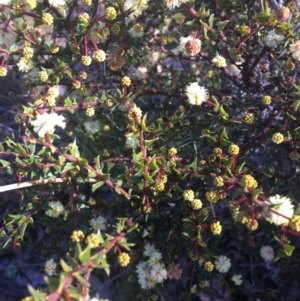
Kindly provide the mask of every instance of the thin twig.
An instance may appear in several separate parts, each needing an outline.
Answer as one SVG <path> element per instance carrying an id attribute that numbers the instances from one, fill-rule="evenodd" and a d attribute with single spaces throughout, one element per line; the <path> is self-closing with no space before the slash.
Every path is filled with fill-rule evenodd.
<path id="1" fill-rule="evenodd" d="M 61 178 L 49 178 L 51 179 L 47 179 L 28 181 L 20 183 L 16 183 L 2 186 L 0 186 L 0 192 L 3 192 L 12 190 L 21 189 L 34 186 L 41 185 L 52 184 L 61 183 L 65 181 L 67 179 Z M 96 179 L 89 178 L 88 181 L 89 182 L 96 182 Z"/>

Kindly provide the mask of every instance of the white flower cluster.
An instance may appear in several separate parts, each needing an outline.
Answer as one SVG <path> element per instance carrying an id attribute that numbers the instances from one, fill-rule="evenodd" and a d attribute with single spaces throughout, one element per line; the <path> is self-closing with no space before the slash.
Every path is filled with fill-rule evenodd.
<path id="1" fill-rule="evenodd" d="M 53 276 L 55 273 L 55 272 L 57 265 L 54 261 L 53 259 L 50 259 L 46 261 L 44 269 L 45 273 L 49 276 Z"/>
<path id="2" fill-rule="evenodd" d="M 64 213 L 64 208 L 61 202 L 60 201 L 56 201 L 54 202 L 50 202 L 49 205 L 50 209 L 45 212 L 45 214 L 53 218 L 55 218 Z"/>
<path id="3" fill-rule="evenodd" d="M 164 4 L 170 9 L 172 10 L 173 9 L 181 5 L 181 3 L 185 3 L 187 1 L 185 0 L 164 0 Z"/>
<path id="4" fill-rule="evenodd" d="M 276 47 L 279 43 L 285 39 L 285 37 L 281 35 L 277 35 L 275 32 L 275 30 L 270 30 L 267 35 L 264 39 L 265 42 L 267 46 L 271 48 L 272 47 Z"/>
<path id="5" fill-rule="evenodd" d="M 65 119 L 63 116 L 56 114 L 58 113 L 52 112 L 54 113 L 45 113 L 41 115 L 38 115 L 35 120 L 31 121 L 31 123 L 34 127 L 34 131 L 38 134 L 39 137 L 44 137 L 46 133 L 52 134 L 54 132 L 55 126 L 58 126 L 64 129 L 66 125 Z"/>
<path id="6" fill-rule="evenodd" d="M 96 217 L 98 218 L 94 218 L 89 221 L 89 222 L 91 226 L 92 228 L 93 226 L 94 231 L 99 232 L 97 231 L 104 230 L 106 229 L 106 222 L 107 222 L 105 218 L 101 216 Z"/>
<path id="7" fill-rule="evenodd" d="M 164 265 L 161 261 L 162 257 L 161 253 L 151 244 L 147 244 L 144 249 L 143 255 L 150 258 L 146 261 L 143 261 L 138 263 L 137 267 L 138 281 L 142 289 L 150 289 L 154 287 L 156 283 L 160 283 L 164 281 L 167 277 L 167 271 Z"/>
<path id="8" fill-rule="evenodd" d="M 54 7 L 65 6 L 66 4 L 64 0 L 49 0 L 49 4 Z"/>
<path id="9" fill-rule="evenodd" d="M 89 134 L 93 134 L 97 133 L 100 129 L 100 125 L 99 121 L 95 120 L 97 121 L 88 121 L 84 122 L 84 126 L 86 130 Z"/>
<path id="10" fill-rule="evenodd" d="M 138 147 L 139 147 L 139 140 L 136 138 L 129 135 L 127 135 L 126 138 L 126 145 L 124 145 L 128 148 L 135 149 Z"/>
<path id="11" fill-rule="evenodd" d="M 300 59 L 300 41 L 298 40 L 294 42 L 295 43 L 290 45 L 290 49 L 289 49 L 292 55 L 292 56 L 294 59 L 299 61 Z"/>
<path id="12" fill-rule="evenodd" d="M 6 5 L 10 3 L 10 0 L 0 0 L 0 5 Z"/>
<path id="13" fill-rule="evenodd" d="M 274 258 L 274 251 L 272 247 L 268 246 L 263 246 L 260 250 L 260 254 L 262 258 L 266 261 L 272 261 Z"/>
<path id="14" fill-rule="evenodd" d="M 215 257 L 218 259 L 215 262 L 215 266 L 216 270 L 217 270 L 221 273 L 227 273 L 229 270 L 231 266 L 231 263 L 229 258 L 223 255 L 222 255 Z"/>
<path id="15" fill-rule="evenodd" d="M 125 0 L 124 6 L 124 10 L 126 10 L 130 11 L 129 19 L 134 19 L 142 14 L 144 10 L 145 10 L 148 8 L 149 4 L 148 5 L 149 0 Z"/>
<path id="16" fill-rule="evenodd" d="M 287 224 L 289 223 L 289 219 L 293 216 L 294 212 L 294 207 L 291 202 L 289 198 L 278 195 L 276 195 L 269 198 L 269 209 L 266 214 L 265 218 L 271 223 L 273 223 L 277 225 Z M 262 204 L 265 205 L 265 203 Z"/>
<path id="17" fill-rule="evenodd" d="M 201 87 L 197 82 L 194 82 L 192 83 L 186 87 L 185 91 L 188 98 L 188 102 L 192 105 L 198 105 L 200 106 L 208 97 L 208 93 L 205 87 Z"/>
<path id="18" fill-rule="evenodd" d="M 231 279 L 235 284 L 237 286 L 241 285 L 243 281 L 242 279 L 242 275 L 238 274 L 234 274 Z"/>
<path id="19" fill-rule="evenodd" d="M 217 53 L 215 57 L 212 60 L 213 63 L 219 68 L 223 68 L 227 66 L 226 59 L 222 56 Z"/>

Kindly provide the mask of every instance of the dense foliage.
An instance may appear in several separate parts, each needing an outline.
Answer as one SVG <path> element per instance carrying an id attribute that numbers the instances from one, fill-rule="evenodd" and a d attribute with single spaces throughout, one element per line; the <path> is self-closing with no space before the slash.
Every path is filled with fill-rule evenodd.
<path id="1" fill-rule="evenodd" d="M 1 190 L 24 189 L 18 210 L 6 212 L 0 234 L 5 248 L 31 247 L 45 259 L 45 288 L 29 288 L 30 295 L 22 300 L 101 300 L 89 283 L 92 274 L 102 281 L 109 275 L 116 291 L 111 298 L 119 300 L 186 300 L 242 300 L 259 300 L 299 300 L 299 276 L 299 238 L 300 233 L 299 184 L 299 122 L 300 86 L 298 74 L 300 57 L 299 18 L 298 8 L 292 0 L 284 4 L 273 1 L 145 0 L 91 1 L 37 0 L 0 0 L 1 16 L 1 57 L 0 76 L 6 76 L 11 66 L 23 73 L 28 93 L 20 102 L 15 119 L 23 130 L 2 137 L 0 146 L 1 168 L 16 176 L 17 183 Z M 38 224 L 47 232 L 47 239 L 33 244 L 25 234 Z"/>

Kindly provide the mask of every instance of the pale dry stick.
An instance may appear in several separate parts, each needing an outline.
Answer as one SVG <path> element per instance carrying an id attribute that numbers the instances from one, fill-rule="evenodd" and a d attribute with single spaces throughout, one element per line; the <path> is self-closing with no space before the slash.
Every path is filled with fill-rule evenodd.
<path id="1" fill-rule="evenodd" d="M 51 179 L 46 179 L 29 181 L 1 186 L 0 187 L 0 193 L 3 192 L 19 189 L 23 189 L 29 187 L 40 185 L 62 183 L 67 180 L 64 178 L 49 178 Z M 131 189 L 136 192 L 142 192 L 142 190 L 136 187 L 134 187 L 130 186 L 125 183 L 124 182 L 121 186 L 126 188 Z M 88 178 L 87 177 L 86 182 L 91 183 L 96 183 L 97 181 L 96 179 L 92 178 Z"/>
<path id="2" fill-rule="evenodd" d="M 67 180 L 63 178 L 49 178 L 51 179 L 46 179 L 29 181 L 18 183 L 11 184 L 2 186 L 0 186 L 0 192 L 3 192 L 12 190 L 21 189 L 34 186 L 41 185 L 52 184 L 61 183 Z M 96 179 L 89 178 L 88 181 L 89 182 L 96 182 Z"/>

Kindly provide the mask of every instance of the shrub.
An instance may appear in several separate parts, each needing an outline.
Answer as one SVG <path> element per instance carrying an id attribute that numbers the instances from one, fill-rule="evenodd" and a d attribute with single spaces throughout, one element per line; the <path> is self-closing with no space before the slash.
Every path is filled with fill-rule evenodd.
<path id="1" fill-rule="evenodd" d="M 10 64 L 23 73 L 31 101 L 23 101 L 14 119 L 23 127 L 23 134 L 3 138 L 0 152 L 2 169 L 17 176 L 17 183 L 1 190 L 24 189 L 18 210 L 5 213 L 1 234 L 4 241 L 3 248 L 15 247 L 26 242 L 26 229 L 40 224 L 48 234 L 48 239 L 34 246 L 47 260 L 45 266 L 45 286 L 41 290 L 29 286 L 30 295 L 22 300 L 95 300 L 89 281 L 92 274 L 103 280 L 103 273 L 111 274 L 118 292 L 116 299 L 160 300 L 207 300 L 207 296 L 258 297 L 258 291 L 245 289 L 248 282 L 259 288 L 264 297 L 275 298 L 271 287 L 260 283 L 271 272 L 278 284 L 276 291 L 278 296 L 286 296 L 288 288 L 293 288 L 299 253 L 300 214 L 297 201 L 299 197 L 299 80 L 297 76 L 300 57 L 298 21 L 299 15 L 293 2 L 285 7 L 274 2 L 166 0 L 69 1 L 1 0 L 1 59 L 0 76 L 6 76 Z M 288 298 L 293 299 L 292 289 Z"/>

